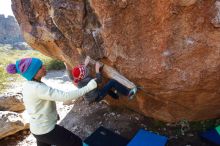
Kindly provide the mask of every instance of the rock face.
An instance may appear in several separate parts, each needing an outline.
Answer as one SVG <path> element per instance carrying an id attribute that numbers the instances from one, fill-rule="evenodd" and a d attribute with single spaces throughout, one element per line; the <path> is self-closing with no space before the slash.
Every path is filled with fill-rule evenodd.
<path id="1" fill-rule="evenodd" d="M 0 111 L 8 111 L 19 112 L 24 110 L 25 109 L 24 104 L 22 99 L 22 95 L 17 93 L 8 93 L 6 94 L 0 95 Z"/>
<path id="2" fill-rule="evenodd" d="M 7 19 L 4 15 L 0 15 L 0 43 L 3 44 L 12 44 L 18 42 L 22 42 L 24 41 L 18 24 L 13 16 L 8 16 Z"/>
<path id="3" fill-rule="evenodd" d="M 215 4 L 215 8 L 216 12 L 215 16 L 212 20 L 212 24 L 216 27 L 219 28 L 220 26 L 220 1 L 216 1 Z"/>
<path id="4" fill-rule="evenodd" d="M 16 133 L 17 132 L 28 128 L 28 124 L 26 124 L 21 115 L 17 113 L 5 111 L 0 111 L 0 139 L 4 138 L 5 137 Z"/>
<path id="5" fill-rule="evenodd" d="M 66 62 L 72 67 L 80 61 L 86 54 L 113 67 L 136 84 L 143 88 L 139 91 L 135 100 L 129 101 L 124 98 L 118 101 L 110 101 L 114 104 L 128 107 L 141 113 L 164 121 L 178 121 L 183 119 L 192 120 L 198 120 L 220 117 L 220 73 L 220 48 L 219 11 L 219 2 L 214 0 L 205 1 L 187 0 L 173 0 L 169 1 L 155 0 L 79 0 L 34 0 L 30 1 L 24 0 L 13 0 L 12 4 L 13 11 L 20 26 L 24 37 L 31 47 L 47 55 L 57 58 Z"/>
<path id="6" fill-rule="evenodd" d="M 189 6 L 195 3 L 197 0 L 178 0 L 178 5 L 183 6 Z"/>

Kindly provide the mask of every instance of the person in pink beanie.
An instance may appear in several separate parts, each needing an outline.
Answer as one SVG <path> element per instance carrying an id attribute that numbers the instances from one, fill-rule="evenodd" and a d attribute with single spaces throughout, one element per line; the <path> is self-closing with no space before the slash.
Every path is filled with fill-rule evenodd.
<path id="1" fill-rule="evenodd" d="M 84 145 L 81 138 L 69 131 L 63 127 L 56 124 L 58 117 L 55 101 L 60 101 L 62 102 L 75 99 L 82 96 L 97 87 L 97 83 L 94 79 L 89 82 L 86 86 L 80 89 L 75 90 L 68 92 L 66 92 L 52 88 L 41 82 L 41 78 L 46 75 L 46 71 L 45 67 L 40 59 L 36 58 L 22 58 L 24 59 L 17 60 L 15 64 L 9 64 L 5 70 L 10 74 L 15 74 L 17 73 L 27 79 L 27 82 L 24 84 L 22 93 L 26 111 L 27 111 L 29 117 L 30 129 L 31 133 L 33 134 L 37 141 L 37 146 L 49 146 L 53 145 L 60 146 L 82 146 Z"/>

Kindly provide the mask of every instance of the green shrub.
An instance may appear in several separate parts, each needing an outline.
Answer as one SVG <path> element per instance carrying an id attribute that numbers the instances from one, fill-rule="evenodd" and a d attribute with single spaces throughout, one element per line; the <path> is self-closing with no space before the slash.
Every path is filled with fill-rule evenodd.
<path id="1" fill-rule="evenodd" d="M 49 62 L 45 63 L 46 69 L 49 70 L 58 70 L 65 69 L 65 66 L 63 62 L 58 60 L 50 60 Z"/>

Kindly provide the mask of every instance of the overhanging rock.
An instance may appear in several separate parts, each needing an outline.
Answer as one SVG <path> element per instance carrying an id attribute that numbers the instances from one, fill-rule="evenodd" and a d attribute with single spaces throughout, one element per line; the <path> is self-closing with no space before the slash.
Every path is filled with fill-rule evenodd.
<path id="1" fill-rule="evenodd" d="M 213 20 L 218 17 L 218 9 L 214 1 L 181 0 L 185 5 L 180 5 L 180 1 L 142 0 L 113 0 L 115 1 L 94 0 L 90 1 L 86 0 L 34 0 L 30 1 L 24 0 L 13 0 L 12 8 L 18 22 L 22 30 L 24 37 L 33 48 L 49 56 L 65 61 L 68 65 L 72 67 L 80 62 L 87 55 L 112 67 L 131 81 L 144 88 L 138 94 L 136 99 L 132 101 L 123 98 L 119 101 L 111 101 L 112 104 L 128 107 L 141 113 L 164 121 L 178 121 L 183 119 L 192 120 L 198 120 L 220 117 L 220 73 L 220 32 L 218 28 L 213 26 L 213 24 L 217 26 L 219 22 Z M 146 92 L 154 96 L 149 96 Z"/>

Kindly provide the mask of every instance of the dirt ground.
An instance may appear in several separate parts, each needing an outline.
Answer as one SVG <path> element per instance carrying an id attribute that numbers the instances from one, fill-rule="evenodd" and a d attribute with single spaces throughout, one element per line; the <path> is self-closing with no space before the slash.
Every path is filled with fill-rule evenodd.
<path id="1" fill-rule="evenodd" d="M 90 135 L 94 130 L 100 126 L 103 126 L 129 139 L 131 139 L 140 128 L 151 131 L 155 132 L 168 137 L 169 139 L 167 146 L 210 146 L 210 144 L 204 143 L 198 136 L 197 132 L 192 131 L 183 125 L 173 124 L 168 124 L 160 122 L 150 118 L 147 118 L 141 115 L 127 109 L 121 108 L 111 107 L 104 102 L 100 103 L 95 103 L 91 105 L 86 104 L 85 102 L 81 100 L 76 103 L 70 113 L 68 113 L 66 117 L 61 123 L 61 125 L 65 125 L 65 127 L 78 135 L 84 139 L 85 138 Z M 66 121 L 65 119 L 70 119 Z M 181 131 L 182 128 L 182 133 Z"/>
<path id="2" fill-rule="evenodd" d="M 62 125 L 74 133 L 78 135 L 83 139 L 87 137 L 93 132 L 100 126 L 103 126 L 115 132 L 128 139 L 131 139 L 140 128 L 154 132 L 168 137 L 168 141 L 167 146 L 213 146 L 205 142 L 200 139 L 197 133 L 210 127 L 220 123 L 220 121 L 218 120 L 205 121 L 192 123 L 188 123 L 187 121 L 182 121 L 178 123 L 164 123 L 154 119 L 143 116 L 126 108 L 112 107 L 105 100 L 98 103 L 89 104 L 81 98 L 77 99 L 72 106 L 65 106 L 61 103 L 57 103 L 58 112 L 60 115 L 61 119 L 58 123 Z M 0 146 L 36 146 L 36 142 L 34 138 L 27 129 L 26 131 L 22 131 L 12 136 L 0 140 Z M 63 71 L 52 73 L 45 78 L 45 82 L 50 85 L 57 85 L 56 87 L 65 90 L 69 90 L 69 87 L 72 86 L 67 77 L 63 75 Z"/>

